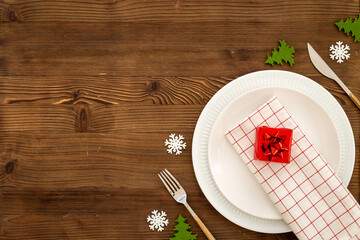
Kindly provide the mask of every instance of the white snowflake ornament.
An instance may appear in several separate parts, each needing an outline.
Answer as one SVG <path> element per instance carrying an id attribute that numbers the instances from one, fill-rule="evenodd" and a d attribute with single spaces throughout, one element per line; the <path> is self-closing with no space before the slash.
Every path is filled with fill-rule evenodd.
<path id="1" fill-rule="evenodd" d="M 150 213 L 153 213 L 147 217 L 147 222 L 149 222 L 149 228 L 154 231 L 156 228 L 157 230 L 158 231 L 162 231 L 164 230 L 164 226 L 167 226 L 169 222 L 167 218 L 166 219 L 167 214 L 164 211 L 158 212 L 158 210 L 154 210 Z"/>
<path id="2" fill-rule="evenodd" d="M 335 46 L 333 45 L 330 46 L 330 52 L 331 50 L 330 58 L 333 60 L 337 60 L 337 63 L 342 63 L 344 58 L 345 59 L 348 60 L 350 57 L 350 53 L 347 52 L 351 49 L 350 48 L 347 44 L 343 45 L 343 42 L 339 41 L 337 41 Z"/>
<path id="3" fill-rule="evenodd" d="M 183 152 L 181 151 L 186 148 L 186 142 L 183 141 L 184 139 L 183 135 L 180 135 L 176 136 L 175 133 L 169 135 L 169 139 L 166 139 L 165 142 L 165 146 L 167 146 L 167 151 L 169 154 L 176 153 L 174 154 L 179 155 Z"/>

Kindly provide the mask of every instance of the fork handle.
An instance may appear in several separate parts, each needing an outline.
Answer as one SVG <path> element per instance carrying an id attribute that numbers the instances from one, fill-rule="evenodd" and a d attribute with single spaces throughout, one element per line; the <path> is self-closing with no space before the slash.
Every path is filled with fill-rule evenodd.
<path id="1" fill-rule="evenodd" d="M 193 217 L 206 236 L 209 240 L 216 240 L 205 225 L 202 221 L 196 214 L 192 209 L 186 201 L 184 204 L 187 209 Z"/>

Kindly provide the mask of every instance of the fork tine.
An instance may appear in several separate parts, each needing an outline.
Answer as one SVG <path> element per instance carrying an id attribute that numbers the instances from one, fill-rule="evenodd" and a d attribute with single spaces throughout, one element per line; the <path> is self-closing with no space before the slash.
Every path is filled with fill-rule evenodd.
<path id="1" fill-rule="evenodd" d="M 164 170 L 169 174 L 170 178 L 171 179 L 176 183 L 179 188 L 182 188 L 181 184 L 177 181 L 175 177 L 166 169 Z"/>
<path id="2" fill-rule="evenodd" d="M 169 176 L 172 175 L 167 171 L 168 172 L 163 171 L 164 174 L 172 184 L 175 188 L 177 190 L 178 190 L 182 187 L 180 186 L 178 185 L 180 184 L 176 184 L 175 180 L 174 182 L 174 177 Z"/>
<path id="3" fill-rule="evenodd" d="M 172 189 L 171 190 L 165 181 L 164 181 L 160 174 L 158 174 L 159 177 L 165 186 L 167 190 L 168 190 L 171 195 L 175 194 L 174 193 Z"/>
<path id="4" fill-rule="evenodd" d="M 173 184 L 171 184 L 163 173 L 164 172 L 160 172 L 159 178 L 160 176 L 163 182 L 167 187 L 167 188 L 171 189 L 171 193 L 174 194 L 175 194 L 176 190 L 176 188 L 171 185 Z"/>

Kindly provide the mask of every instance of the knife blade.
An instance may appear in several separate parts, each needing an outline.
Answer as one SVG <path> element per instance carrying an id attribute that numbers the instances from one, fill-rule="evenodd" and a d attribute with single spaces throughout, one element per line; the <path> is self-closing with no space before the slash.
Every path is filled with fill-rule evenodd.
<path id="1" fill-rule="evenodd" d="M 360 102 L 356 97 L 347 87 L 342 81 L 333 71 L 326 63 L 321 57 L 309 43 L 307 43 L 308 50 L 311 62 L 318 71 L 325 76 L 337 82 L 340 86 L 351 99 L 360 110 Z"/>

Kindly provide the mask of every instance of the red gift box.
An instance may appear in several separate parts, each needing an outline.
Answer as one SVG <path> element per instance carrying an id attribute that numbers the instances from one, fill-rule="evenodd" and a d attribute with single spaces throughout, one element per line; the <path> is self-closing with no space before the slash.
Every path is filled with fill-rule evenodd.
<path id="1" fill-rule="evenodd" d="M 292 138 L 293 130 L 284 128 L 272 128 L 264 126 L 256 128 L 255 153 L 255 158 L 259 160 L 266 161 L 286 163 L 290 163 L 291 150 Z"/>

